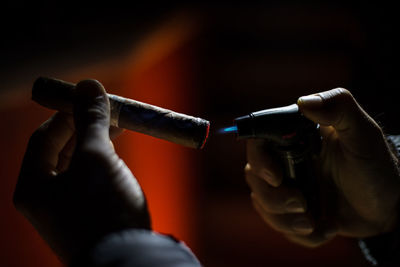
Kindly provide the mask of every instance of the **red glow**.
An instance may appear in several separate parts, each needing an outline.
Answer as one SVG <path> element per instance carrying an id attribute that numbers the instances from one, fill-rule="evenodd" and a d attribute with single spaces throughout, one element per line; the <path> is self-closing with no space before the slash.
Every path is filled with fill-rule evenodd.
<path id="1" fill-rule="evenodd" d="M 162 140 L 136 133 L 127 132 L 116 144 L 117 151 L 131 169 L 141 185 L 147 197 L 153 223 L 154 230 L 165 233 L 172 234 L 188 243 L 193 250 L 195 246 L 194 224 L 196 220 L 193 206 L 195 198 L 193 194 L 194 182 L 194 169 L 190 154 L 191 150 Z M 179 112 L 190 113 L 191 104 L 190 99 L 193 91 L 188 90 L 192 75 L 191 71 L 192 57 L 189 42 L 194 30 L 189 27 L 187 21 L 173 21 L 143 41 L 133 52 L 131 59 L 122 75 L 121 82 L 116 88 L 122 88 L 115 93 L 140 101 L 156 105 Z"/>
<path id="2" fill-rule="evenodd" d="M 207 141 L 209 134 L 210 128 L 210 124 L 208 124 L 207 127 L 206 134 L 203 142 L 201 146 L 200 147 L 201 150 L 205 145 Z"/>
<path id="3" fill-rule="evenodd" d="M 284 139 L 289 139 L 294 137 L 294 135 L 295 137 L 297 133 L 295 132 L 287 134 L 281 137 Z"/>

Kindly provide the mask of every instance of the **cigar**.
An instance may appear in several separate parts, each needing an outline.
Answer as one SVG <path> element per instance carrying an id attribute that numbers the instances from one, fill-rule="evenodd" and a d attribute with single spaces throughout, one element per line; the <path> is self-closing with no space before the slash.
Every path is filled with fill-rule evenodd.
<path id="1" fill-rule="evenodd" d="M 110 102 L 110 125 L 130 130 L 148 135 L 182 145 L 186 147 L 199 149 L 203 148 L 206 142 L 209 132 L 210 125 L 209 121 L 199 118 L 176 112 L 156 106 L 134 100 L 111 94 L 107 94 Z M 65 112 L 72 113 L 73 109 L 75 84 L 52 78 L 43 77 L 39 77 L 34 83 L 32 90 L 32 100 L 43 106 L 48 108 Z"/>

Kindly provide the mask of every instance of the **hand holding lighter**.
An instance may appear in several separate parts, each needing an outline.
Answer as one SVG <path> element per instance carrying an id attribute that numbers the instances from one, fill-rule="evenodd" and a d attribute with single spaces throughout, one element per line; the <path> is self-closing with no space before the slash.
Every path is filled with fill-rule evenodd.
<path id="1" fill-rule="evenodd" d="M 251 113 L 245 116 L 239 117 L 234 120 L 238 139 L 257 138 L 261 138 L 267 140 L 272 150 L 280 160 L 284 173 L 283 183 L 287 186 L 291 186 L 299 188 L 306 198 L 308 210 L 316 219 L 320 217 L 320 207 L 318 192 L 318 183 L 315 174 L 313 163 L 315 157 L 319 155 L 321 144 L 321 137 L 319 133 L 319 125 L 313 122 L 302 115 L 297 105 L 292 105 L 278 108 L 268 109 Z"/>

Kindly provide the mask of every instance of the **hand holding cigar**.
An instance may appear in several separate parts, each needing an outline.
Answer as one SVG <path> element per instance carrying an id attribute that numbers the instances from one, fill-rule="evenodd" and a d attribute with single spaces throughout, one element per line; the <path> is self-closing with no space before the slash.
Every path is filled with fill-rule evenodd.
<path id="1" fill-rule="evenodd" d="M 148 104 L 130 99 L 111 94 L 107 94 L 109 95 L 111 113 L 110 125 L 138 132 L 185 146 L 191 148 L 201 149 L 205 145 L 209 132 L 210 125 L 209 121 Z M 72 114 L 75 84 L 52 78 L 40 77 L 35 81 L 32 91 L 32 99 L 39 104 L 48 108 L 70 113 Z"/>

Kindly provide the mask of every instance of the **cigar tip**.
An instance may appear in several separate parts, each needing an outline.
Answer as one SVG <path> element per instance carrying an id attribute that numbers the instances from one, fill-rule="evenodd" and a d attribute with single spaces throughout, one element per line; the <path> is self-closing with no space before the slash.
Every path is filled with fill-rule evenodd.
<path id="1" fill-rule="evenodd" d="M 209 134 L 210 130 L 210 123 L 209 121 L 205 121 L 206 125 L 206 127 L 205 125 L 206 129 L 205 132 L 204 137 L 198 148 L 200 149 L 204 148 L 205 145 L 208 139 Z"/>

